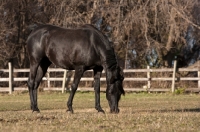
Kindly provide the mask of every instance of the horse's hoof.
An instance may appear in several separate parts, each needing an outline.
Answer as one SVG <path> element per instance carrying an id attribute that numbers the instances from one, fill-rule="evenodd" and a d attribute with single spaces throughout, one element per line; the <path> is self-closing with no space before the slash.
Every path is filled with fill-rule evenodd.
<path id="1" fill-rule="evenodd" d="M 67 113 L 69 114 L 73 114 L 74 112 L 70 110 L 66 110 Z"/>
<path id="2" fill-rule="evenodd" d="M 37 114 L 41 112 L 39 111 L 34 111 L 34 110 L 31 112 Z"/>
<path id="3" fill-rule="evenodd" d="M 105 114 L 105 111 L 101 109 L 102 110 L 98 110 L 98 114 L 99 113 Z"/>
<path id="4" fill-rule="evenodd" d="M 40 113 L 40 111 L 38 107 L 31 107 L 33 113 L 34 112 Z"/>
<path id="5" fill-rule="evenodd" d="M 110 111 L 110 113 L 114 114 L 118 114 L 119 112 L 119 110 L 115 111 Z"/>

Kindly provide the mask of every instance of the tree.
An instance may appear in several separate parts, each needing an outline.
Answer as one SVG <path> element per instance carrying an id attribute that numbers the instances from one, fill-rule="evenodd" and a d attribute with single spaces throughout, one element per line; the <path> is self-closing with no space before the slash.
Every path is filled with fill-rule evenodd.
<path id="1" fill-rule="evenodd" d="M 36 23 L 52 24 L 68 28 L 75 28 L 81 25 L 88 23 L 95 25 L 100 30 L 113 42 L 113 45 L 116 51 L 122 67 L 129 68 L 143 68 L 147 65 L 156 66 L 154 67 L 166 66 L 171 67 L 174 56 L 178 56 L 179 60 L 183 62 L 181 66 L 186 66 L 188 61 L 194 57 L 194 52 L 189 52 L 193 55 L 189 58 L 184 57 L 184 53 L 188 43 L 185 38 L 190 26 L 195 29 L 193 33 L 197 42 L 196 45 L 196 49 L 198 49 L 199 39 L 199 0 L 140 0 L 136 1 L 132 0 L 58 0 L 20 0 L 16 1 L 10 0 L 2 0 L 0 4 L 1 17 L 0 22 L 1 31 L 0 29 L 0 41 L 3 45 L 0 45 L 0 67 L 5 67 L 8 61 L 13 61 L 15 67 L 28 67 L 29 62 L 26 55 L 26 50 L 25 46 L 27 37 L 30 33 L 29 29 Z M 195 51 L 196 56 L 199 55 Z"/>

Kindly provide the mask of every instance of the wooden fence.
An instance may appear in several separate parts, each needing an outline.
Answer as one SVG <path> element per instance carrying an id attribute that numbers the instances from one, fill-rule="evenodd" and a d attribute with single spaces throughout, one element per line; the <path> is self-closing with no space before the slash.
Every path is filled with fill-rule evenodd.
<path id="1" fill-rule="evenodd" d="M 176 62 L 175 60 L 174 68 L 150 69 L 151 68 L 147 65 L 147 69 L 125 69 L 124 71 L 125 75 L 126 73 L 131 74 L 141 72 L 146 73 L 146 77 L 141 77 L 143 78 L 137 77 L 125 77 L 124 82 L 125 85 L 127 82 L 138 81 L 142 81 L 147 83 L 143 87 L 137 88 L 131 87 L 124 87 L 125 91 L 146 91 L 150 92 L 155 91 L 161 91 L 159 92 L 169 91 L 174 92 L 176 88 L 175 87 L 175 82 L 178 81 L 184 81 L 186 80 L 191 81 L 195 81 L 197 82 L 197 86 L 193 88 L 188 88 L 185 90 L 189 91 L 200 92 L 200 69 L 198 68 L 191 68 L 193 69 L 186 68 L 182 68 L 176 69 Z M 47 73 L 45 77 L 44 76 L 42 80 L 47 81 L 47 87 L 42 88 L 45 90 L 59 90 L 63 92 L 65 91 L 66 87 L 66 81 L 73 80 L 73 77 L 69 78 L 65 76 L 67 76 L 67 71 L 63 69 L 59 68 L 49 68 Z M 24 72 L 28 73 L 30 69 L 13 69 L 11 63 L 8 64 L 9 69 L 0 69 L 1 74 L 2 73 L 8 73 L 8 77 L 4 78 L 0 76 L 0 83 L 5 82 L 9 82 L 8 85 L 10 86 L 6 87 L 0 87 L 0 92 L 9 92 L 10 94 L 14 91 L 19 90 L 28 90 L 27 86 L 23 87 L 13 87 L 13 83 L 16 82 L 20 82 L 27 81 L 28 77 L 13 77 L 13 74 L 19 72 Z M 162 88 L 156 89 L 151 87 L 152 80 L 153 81 L 166 81 L 171 82 L 171 87 L 167 88 L 167 89 Z M 182 72 L 197 72 L 198 77 L 179 77 L 181 78 L 176 77 L 176 73 L 177 71 Z M 151 73 L 155 73 L 153 72 L 170 72 L 172 73 L 172 77 L 151 77 Z M 63 73 L 63 77 L 50 77 L 50 72 L 61 72 Z M 62 82 L 62 86 L 56 87 L 51 87 L 50 84 L 51 81 L 58 81 Z M 92 90 L 93 92 L 93 87 L 80 87 L 79 90 L 86 91 L 84 90 L 88 91 Z M 81 78 L 81 81 L 93 81 L 93 77 L 89 77 L 85 77 Z M 106 78 L 102 76 L 101 81 L 106 81 Z M 100 89 L 102 90 L 100 91 L 105 91 L 105 87 Z M 92 71 L 87 71 L 90 72 Z"/>

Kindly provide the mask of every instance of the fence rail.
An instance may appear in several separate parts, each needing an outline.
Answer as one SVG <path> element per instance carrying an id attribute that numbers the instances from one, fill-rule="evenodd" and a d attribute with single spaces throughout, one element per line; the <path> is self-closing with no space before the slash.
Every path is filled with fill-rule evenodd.
<path id="1" fill-rule="evenodd" d="M 143 87 L 139 88 L 133 88 L 135 87 L 130 88 L 124 87 L 125 91 L 150 91 L 148 92 L 155 91 L 170 91 L 174 92 L 175 90 L 175 82 L 178 81 L 186 81 L 184 80 L 191 81 L 196 81 L 198 82 L 196 87 L 194 88 L 188 88 L 185 90 L 190 91 L 200 92 L 200 69 L 198 68 L 191 68 L 193 69 L 187 68 L 182 68 L 176 69 L 176 65 L 175 63 L 174 68 L 151 69 L 148 65 L 147 69 L 128 69 L 124 70 L 124 73 L 130 73 L 128 74 L 142 72 L 147 73 L 146 75 L 148 76 L 140 78 L 139 77 L 135 78 L 136 77 L 125 77 L 124 82 L 124 83 L 134 81 L 145 81 L 147 85 Z M 66 87 L 65 86 L 66 81 L 70 79 L 72 82 L 73 78 L 74 77 L 69 78 L 65 77 L 67 76 L 67 71 L 63 69 L 59 68 L 49 68 L 47 74 L 47 76 L 43 77 L 42 81 L 47 81 L 47 87 L 43 88 L 45 90 L 61 90 L 63 93 Z M 28 90 L 27 86 L 25 87 L 13 87 L 13 83 L 16 82 L 20 82 L 27 81 L 29 77 L 13 77 L 13 74 L 19 72 L 24 73 L 28 73 L 30 69 L 13 69 L 11 63 L 8 64 L 9 68 L 10 69 L 0 69 L 0 73 L 8 73 L 9 77 L 5 78 L 4 78 L 0 76 L 0 83 L 3 82 L 8 82 L 9 86 L 7 87 L 0 87 L 0 92 L 9 92 L 10 94 L 15 90 Z M 153 81 L 168 81 L 172 83 L 171 88 L 163 89 L 164 88 L 158 89 L 151 88 L 151 82 Z M 178 71 L 183 72 L 197 72 L 198 77 L 175 77 L 175 73 Z M 153 72 L 171 72 L 173 76 L 171 77 L 151 77 L 151 73 L 155 73 Z M 51 81 L 60 81 L 62 82 L 62 86 L 58 87 L 51 87 L 50 84 Z M 50 72 L 63 72 L 63 77 L 50 77 Z M 89 77 L 85 77 L 81 78 L 81 81 L 93 81 L 93 77 Z M 83 91 L 85 90 L 89 91 L 94 89 L 91 87 L 80 87 L 79 89 Z M 106 81 L 106 77 L 102 77 L 100 81 Z M 101 88 L 101 91 L 105 91 L 105 88 Z M 87 72 L 91 72 L 91 69 L 90 71 Z"/>

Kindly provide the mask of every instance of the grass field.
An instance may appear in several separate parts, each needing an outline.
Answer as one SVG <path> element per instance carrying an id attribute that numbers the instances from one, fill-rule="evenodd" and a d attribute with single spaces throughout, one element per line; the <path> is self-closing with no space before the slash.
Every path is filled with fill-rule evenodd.
<path id="1" fill-rule="evenodd" d="M 83 93 L 79 92 L 75 95 L 74 104 L 74 114 L 66 113 L 66 101 L 70 93 L 61 94 L 60 92 L 40 92 L 38 97 L 39 99 L 39 107 L 42 113 L 32 113 L 30 109 L 29 98 L 28 93 L 15 93 L 11 95 L 5 94 L 0 94 L 0 131 L 11 132 L 25 132 L 29 131 L 34 132 L 63 132 L 67 131 L 80 132 L 100 131 L 111 132 L 115 131 L 118 132 L 124 131 L 131 132 L 137 131 L 144 132 L 189 132 L 196 132 L 200 131 L 200 94 L 187 94 L 175 95 L 168 93 L 153 94 L 139 93 L 140 94 L 132 93 L 128 93 L 124 96 L 122 96 L 120 103 L 120 114 L 110 114 L 107 101 L 105 97 L 105 93 L 101 93 L 101 104 L 106 113 L 107 114 L 99 114 L 94 108 L 94 92 L 85 92 Z"/>

